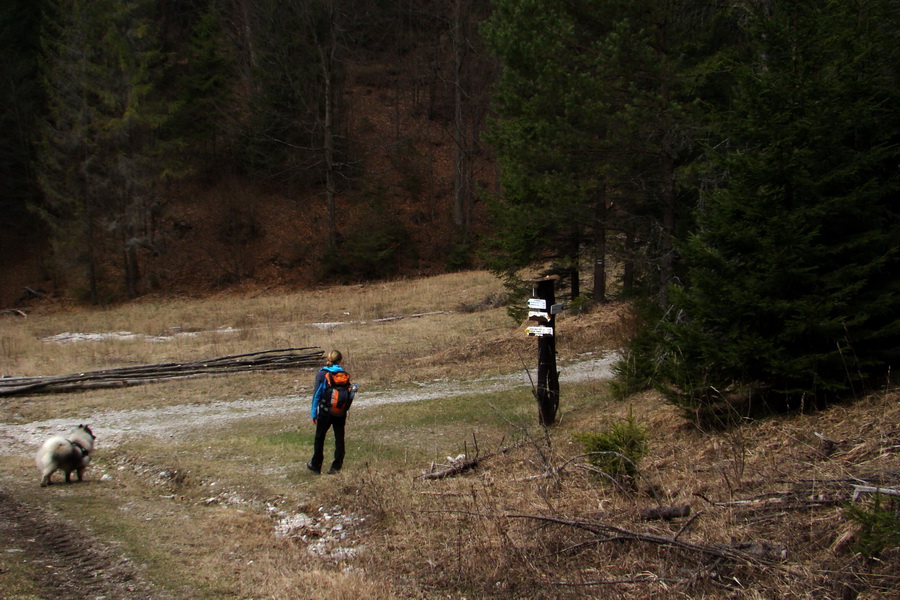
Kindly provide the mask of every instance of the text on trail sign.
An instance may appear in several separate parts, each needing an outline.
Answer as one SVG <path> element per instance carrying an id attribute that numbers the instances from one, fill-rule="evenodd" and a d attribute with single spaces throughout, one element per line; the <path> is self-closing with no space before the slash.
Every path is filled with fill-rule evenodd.
<path id="1" fill-rule="evenodd" d="M 546 299 L 538 298 L 532 298 L 527 301 L 528 308 L 536 310 L 546 310 L 547 306 L 547 302 Z"/>
<path id="2" fill-rule="evenodd" d="M 551 336 L 555 333 L 553 327 L 545 326 L 530 326 L 525 329 L 527 335 L 532 336 Z"/>

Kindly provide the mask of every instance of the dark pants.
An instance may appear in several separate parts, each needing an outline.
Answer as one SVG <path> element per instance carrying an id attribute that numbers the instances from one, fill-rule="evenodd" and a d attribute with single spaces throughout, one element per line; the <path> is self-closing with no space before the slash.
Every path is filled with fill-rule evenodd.
<path id="1" fill-rule="evenodd" d="M 326 413 L 320 411 L 318 416 L 315 436 L 313 456 L 310 463 L 315 470 L 320 471 L 324 460 L 324 444 L 326 435 L 329 428 L 333 428 L 335 439 L 334 459 L 332 463 L 331 468 L 336 471 L 341 469 L 345 453 L 344 438 L 346 417 L 333 417 Z"/>

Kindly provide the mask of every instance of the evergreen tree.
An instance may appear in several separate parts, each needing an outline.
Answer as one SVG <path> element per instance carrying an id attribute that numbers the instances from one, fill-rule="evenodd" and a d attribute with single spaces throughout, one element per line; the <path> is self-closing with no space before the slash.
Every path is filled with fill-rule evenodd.
<path id="1" fill-rule="evenodd" d="M 900 355 L 900 284 L 895 277 L 900 246 L 900 209 L 896 202 L 900 180 L 900 97 L 896 68 L 900 62 L 894 26 L 900 14 L 897 1 L 806 0 L 794 3 L 761 4 L 745 18 L 748 43 L 729 62 L 735 85 L 731 109 L 722 115 L 723 139 L 712 163 L 722 183 L 705 196 L 697 232 L 684 244 L 685 284 L 675 291 L 675 306 L 663 335 L 661 372 L 673 400 L 693 410 L 734 403 L 766 401 L 777 408 L 879 386 Z"/>
<path id="2" fill-rule="evenodd" d="M 0 128 L 3 134 L 0 138 L 0 180 L 5 188 L 0 196 L 0 209 L 8 222 L 12 219 L 18 221 L 26 215 L 26 206 L 35 200 L 36 193 L 31 166 L 34 158 L 33 148 L 35 124 L 43 103 L 43 94 L 38 82 L 39 26 L 43 3 L 32 0 L 15 0 L 4 3 L 0 10 L 0 45 L 4 50 L 4 59 L 0 67 Z M 0 239 L 0 252 L 4 243 Z"/>
<path id="3" fill-rule="evenodd" d="M 92 302 L 101 301 L 101 286 L 104 282 L 103 268 L 119 257 L 124 291 L 130 298 L 138 294 L 140 250 L 153 251 L 153 222 L 156 217 L 156 186 L 168 175 L 164 142 L 157 135 L 172 113 L 154 83 L 164 65 L 153 26 L 151 0 L 124 4 L 114 0 L 57 0 L 52 3 L 51 17 L 43 34 L 44 53 L 43 74 L 49 104 L 48 119 L 43 132 L 38 166 L 39 180 L 46 199 L 40 211 L 50 228 L 62 270 L 85 269 L 81 274 Z"/>
<path id="4" fill-rule="evenodd" d="M 593 56 L 591 35 L 580 38 L 572 14 L 560 3 L 549 3 L 532 0 L 497 1 L 494 12 L 483 30 L 489 46 L 502 62 L 492 104 L 496 115 L 489 125 L 489 138 L 500 165 L 503 198 L 492 203 L 492 216 L 497 229 L 495 236 L 487 241 L 490 252 L 488 263 L 493 271 L 504 276 L 510 288 L 518 285 L 518 271 L 526 266 L 554 264 L 553 269 L 576 273 L 587 237 L 605 229 L 607 223 L 594 220 L 605 212 L 595 207 L 605 202 L 604 170 L 598 161 L 605 153 L 603 135 L 607 125 L 609 95 L 589 64 Z"/>
<path id="5" fill-rule="evenodd" d="M 191 153 L 200 160 L 195 161 L 198 167 L 206 166 L 203 161 L 208 161 L 211 168 L 214 164 L 221 172 L 221 159 L 233 158 L 237 144 L 236 135 L 237 107 L 233 97 L 233 90 L 237 82 L 235 49 L 229 44 L 222 8 L 216 0 L 211 0 L 203 10 L 193 27 L 191 37 L 185 52 L 187 57 L 185 68 L 177 79 L 177 95 L 179 99 L 179 108 L 167 127 L 185 140 Z"/>
<path id="6" fill-rule="evenodd" d="M 674 241 L 680 216 L 688 212 L 684 200 L 694 195 L 682 174 L 695 158 L 693 136 L 698 132 L 693 71 L 714 49 L 716 7 L 697 9 L 695 3 L 663 1 L 583 0 L 562 3 L 527 0 L 497 1 L 496 10 L 484 33 L 502 63 L 502 72 L 495 93 L 496 117 L 490 135 L 502 169 L 503 197 L 493 211 L 499 231 L 493 241 L 493 269 L 513 281 L 516 271 L 532 264 L 554 260 L 576 272 L 588 258 L 594 265 L 594 298 L 601 301 L 606 295 L 603 265 L 615 242 L 625 266 L 626 285 L 633 286 L 635 266 L 641 265 L 648 288 L 665 294 L 674 275 Z"/>

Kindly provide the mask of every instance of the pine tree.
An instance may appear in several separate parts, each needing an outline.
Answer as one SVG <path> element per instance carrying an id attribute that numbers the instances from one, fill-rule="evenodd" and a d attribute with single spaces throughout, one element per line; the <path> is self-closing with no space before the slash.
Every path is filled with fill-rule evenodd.
<path id="1" fill-rule="evenodd" d="M 503 65 L 494 95 L 495 118 L 489 125 L 489 138 L 500 164 L 503 197 L 492 204 L 492 215 L 498 232 L 487 242 L 490 253 L 488 264 L 514 288 L 518 283 L 519 269 L 550 262 L 555 270 L 573 272 L 573 294 L 577 294 L 577 270 L 587 238 L 605 230 L 606 223 L 594 220 L 606 212 L 595 207 L 605 204 L 604 169 L 598 159 L 605 155 L 603 133 L 607 129 L 608 95 L 600 80 L 591 74 L 591 54 L 579 45 L 591 46 L 590 36 L 580 40 L 573 17 L 562 5 L 531 0 L 514 0 L 496 3 L 495 10 L 484 30 L 486 40 Z"/>
<path id="2" fill-rule="evenodd" d="M 683 246 L 687 283 L 676 290 L 673 316 L 664 335 L 662 372 L 673 400 L 690 408 L 720 406 L 723 399 L 743 404 L 765 401 L 778 408 L 877 387 L 900 356 L 900 285 L 895 277 L 900 246 L 900 210 L 896 203 L 900 178 L 900 97 L 895 67 L 900 57 L 890 23 L 897 23 L 899 5 L 891 0 L 868 2 L 811 1 L 763 6 L 746 18 L 748 44 L 729 64 L 735 83 L 732 107 L 722 116 L 724 136 L 712 164 L 723 183 L 705 197 L 697 231 Z"/>
<path id="3" fill-rule="evenodd" d="M 576 269 L 589 257 L 595 265 L 595 300 L 606 297 L 602 264 L 618 243 L 618 258 L 625 263 L 626 285 L 633 286 L 635 266 L 640 264 L 647 288 L 664 296 L 674 276 L 674 240 L 687 206 L 683 200 L 694 196 L 684 176 L 695 157 L 693 137 L 699 129 L 692 70 L 714 50 L 716 8 L 696 8 L 695 3 L 662 1 L 586 0 L 562 3 L 509 0 L 499 2 L 484 34 L 503 65 L 495 96 L 497 117 L 492 126 L 492 140 L 502 169 L 503 199 L 494 206 L 498 232 L 493 242 L 494 260 L 491 267 L 511 279 L 516 271 L 531 264 L 552 260 Z"/>
<path id="4" fill-rule="evenodd" d="M 52 20 L 48 22 L 42 38 L 44 45 L 44 83 L 49 103 L 49 118 L 43 134 L 38 166 L 40 182 L 46 199 L 41 211 L 52 232 L 58 259 L 69 273 L 74 265 L 81 266 L 91 301 L 100 302 L 100 287 L 106 282 L 100 265 L 111 263 L 111 257 L 119 256 L 124 292 L 130 297 L 137 295 L 140 276 L 139 255 L 142 249 L 152 251 L 157 185 L 173 172 L 167 170 L 166 145 L 157 135 L 173 111 L 154 84 L 165 64 L 151 20 L 152 1 L 123 3 L 113 0 L 58 0 L 52 4 Z"/>

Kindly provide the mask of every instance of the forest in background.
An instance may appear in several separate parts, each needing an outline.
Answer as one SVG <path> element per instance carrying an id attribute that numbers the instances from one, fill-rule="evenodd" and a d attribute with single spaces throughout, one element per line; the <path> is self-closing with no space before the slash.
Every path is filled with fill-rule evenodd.
<path id="1" fill-rule="evenodd" d="M 898 0 L 762 0 L 698 3 L 669 0 L 454 0 L 168 1 L 48 0 L 12 3 L 2 10 L 4 125 L 0 162 L 5 188 L 0 209 L 16 231 L 39 232 L 42 270 L 51 289 L 98 305 L 153 292 L 184 292 L 185 281 L 225 286 L 261 279 L 264 262 L 276 282 L 354 281 L 486 265 L 520 295 L 522 272 L 559 274 L 572 304 L 584 306 L 616 296 L 639 299 L 646 329 L 633 343 L 619 376 L 627 390 L 664 382 L 669 398 L 685 407 L 744 407 L 758 397 L 780 406 L 851 395 L 885 384 L 900 351 L 897 280 L 900 107 Z M 178 280 L 171 258 L 195 268 Z M 276 229 L 294 241 L 272 251 Z M 22 246 L 5 235 L 4 255 Z"/>
<path id="2" fill-rule="evenodd" d="M 199 292 L 261 277 L 257 262 L 276 263 L 280 275 L 291 283 L 312 283 L 326 275 L 358 280 L 463 267 L 470 263 L 477 187 L 488 188 L 496 178 L 480 139 L 494 65 L 474 32 L 486 9 L 485 3 L 379 2 L 300 2 L 287 4 L 231 1 L 49 2 L 10 2 L 0 16 L 3 45 L 15 57 L 4 65 L 6 132 L 1 161 L 7 188 L 0 201 L 14 231 L 31 230 L 30 242 L 42 240 L 44 287 L 96 304 L 157 292 L 190 292 L 174 273 L 191 260 L 206 267 L 181 279 L 198 283 Z M 278 232 L 288 220 L 294 231 Z"/>

